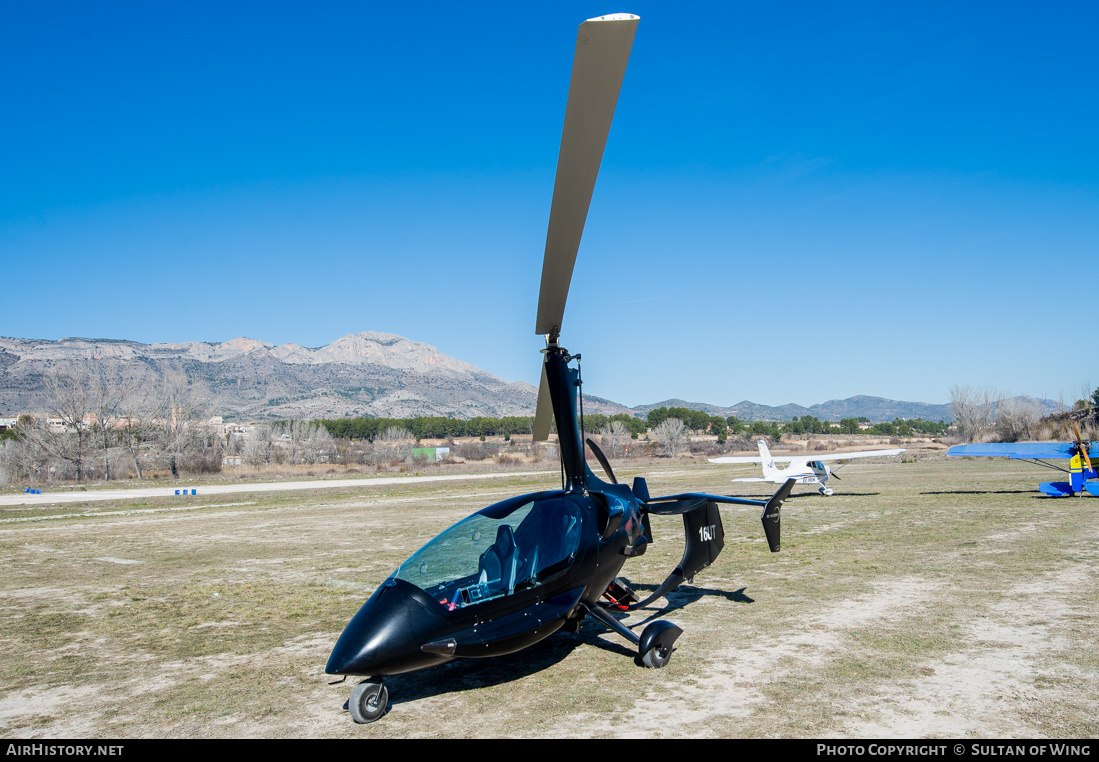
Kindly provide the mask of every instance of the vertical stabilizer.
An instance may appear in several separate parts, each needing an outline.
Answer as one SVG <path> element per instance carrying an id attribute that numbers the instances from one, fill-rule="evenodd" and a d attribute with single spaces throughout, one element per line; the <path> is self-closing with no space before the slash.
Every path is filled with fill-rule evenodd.
<path id="1" fill-rule="evenodd" d="M 764 440 L 758 440 L 757 444 L 758 446 L 762 461 L 762 466 L 764 478 L 777 478 L 780 472 L 776 466 L 774 461 Z"/>

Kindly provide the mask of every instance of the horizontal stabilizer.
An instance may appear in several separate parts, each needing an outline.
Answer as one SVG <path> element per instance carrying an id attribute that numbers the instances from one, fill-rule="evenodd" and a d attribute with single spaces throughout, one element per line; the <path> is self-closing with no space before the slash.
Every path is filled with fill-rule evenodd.
<path id="1" fill-rule="evenodd" d="M 643 512 L 661 515 L 670 515 L 681 514 L 691 510 L 706 502 L 712 502 L 726 504 L 751 505 L 763 506 L 766 502 L 757 500 L 704 493 L 681 493 L 673 495 L 656 497 L 643 502 L 641 508 Z"/>
<path id="2" fill-rule="evenodd" d="M 1070 497 L 1074 495 L 1073 489 L 1071 483 L 1067 482 L 1048 482 L 1039 484 L 1039 491 L 1044 494 L 1056 497 Z"/>
<path id="3" fill-rule="evenodd" d="M 644 512 L 660 515 L 680 515 L 696 509 L 707 501 L 705 496 L 695 496 L 689 495 L 675 498 L 649 502 L 642 506 Z"/>

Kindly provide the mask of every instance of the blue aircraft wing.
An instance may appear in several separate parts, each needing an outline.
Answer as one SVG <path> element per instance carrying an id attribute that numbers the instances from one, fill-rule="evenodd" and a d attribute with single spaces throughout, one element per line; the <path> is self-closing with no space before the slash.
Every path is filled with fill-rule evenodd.
<path id="1" fill-rule="evenodd" d="M 952 446 L 947 452 L 947 456 L 986 457 L 1001 457 L 1013 459 L 1067 459 L 1072 458 L 1076 450 L 1076 443 L 1062 443 L 1058 442 L 1036 443 L 982 443 Z"/>

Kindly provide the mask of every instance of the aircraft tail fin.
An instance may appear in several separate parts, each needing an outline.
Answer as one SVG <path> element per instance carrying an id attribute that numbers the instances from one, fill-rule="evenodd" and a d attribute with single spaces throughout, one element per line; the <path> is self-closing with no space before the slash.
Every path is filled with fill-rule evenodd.
<path id="1" fill-rule="evenodd" d="M 683 513 L 686 546 L 681 561 L 658 588 L 644 600 L 632 605 L 631 608 L 642 607 L 662 597 L 685 581 L 692 579 L 695 574 L 714 562 L 723 548 L 723 527 L 717 503 L 705 500 L 696 507 Z"/>
<path id="2" fill-rule="evenodd" d="M 771 552 L 780 552 L 780 535 L 781 507 L 783 503 L 789 496 L 797 480 L 792 478 L 785 481 L 785 482 L 766 504 L 761 519 L 769 546 Z"/>
<path id="3" fill-rule="evenodd" d="M 761 456 L 763 473 L 766 478 L 776 477 L 779 471 L 765 441 L 761 439 L 757 441 L 758 448 Z"/>

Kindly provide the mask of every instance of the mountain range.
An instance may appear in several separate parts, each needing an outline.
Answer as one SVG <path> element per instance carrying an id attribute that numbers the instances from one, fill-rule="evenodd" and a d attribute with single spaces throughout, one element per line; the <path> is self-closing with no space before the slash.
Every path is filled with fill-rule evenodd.
<path id="1" fill-rule="evenodd" d="M 433 346 L 388 333 L 366 332 L 347 335 L 323 347 L 308 348 L 293 344 L 275 345 L 243 337 L 224 342 L 143 343 L 112 339 L 67 338 L 55 341 L 0 337 L 0 414 L 41 411 L 47 409 L 46 377 L 76 363 L 88 363 L 129 382 L 148 384 L 171 372 L 184 372 L 205 398 L 210 412 L 234 420 L 318 419 L 363 416 L 404 418 L 418 416 L 489 417 L 526 416 L 534 414 L 537 388 L 529 384 L 508 381 L 441 352 Z M 742 420 L 788 420 L 808 414 L 825 421 L 864 416 L 875 422 L 900 418 L 950 419 L 948 406 L 861 396 L 809 406 L 790 404 L 774 407 L 743 401 L 730 407 L 672 399 L 631 408 L 606 399 L 584 395 L 585 413 L 644 415 L 657 407 L 684 407 L 726 417 L 733 415 Z M 1057 410 L 1052 400 L 1036 400 L 1044 409 Z"/>

